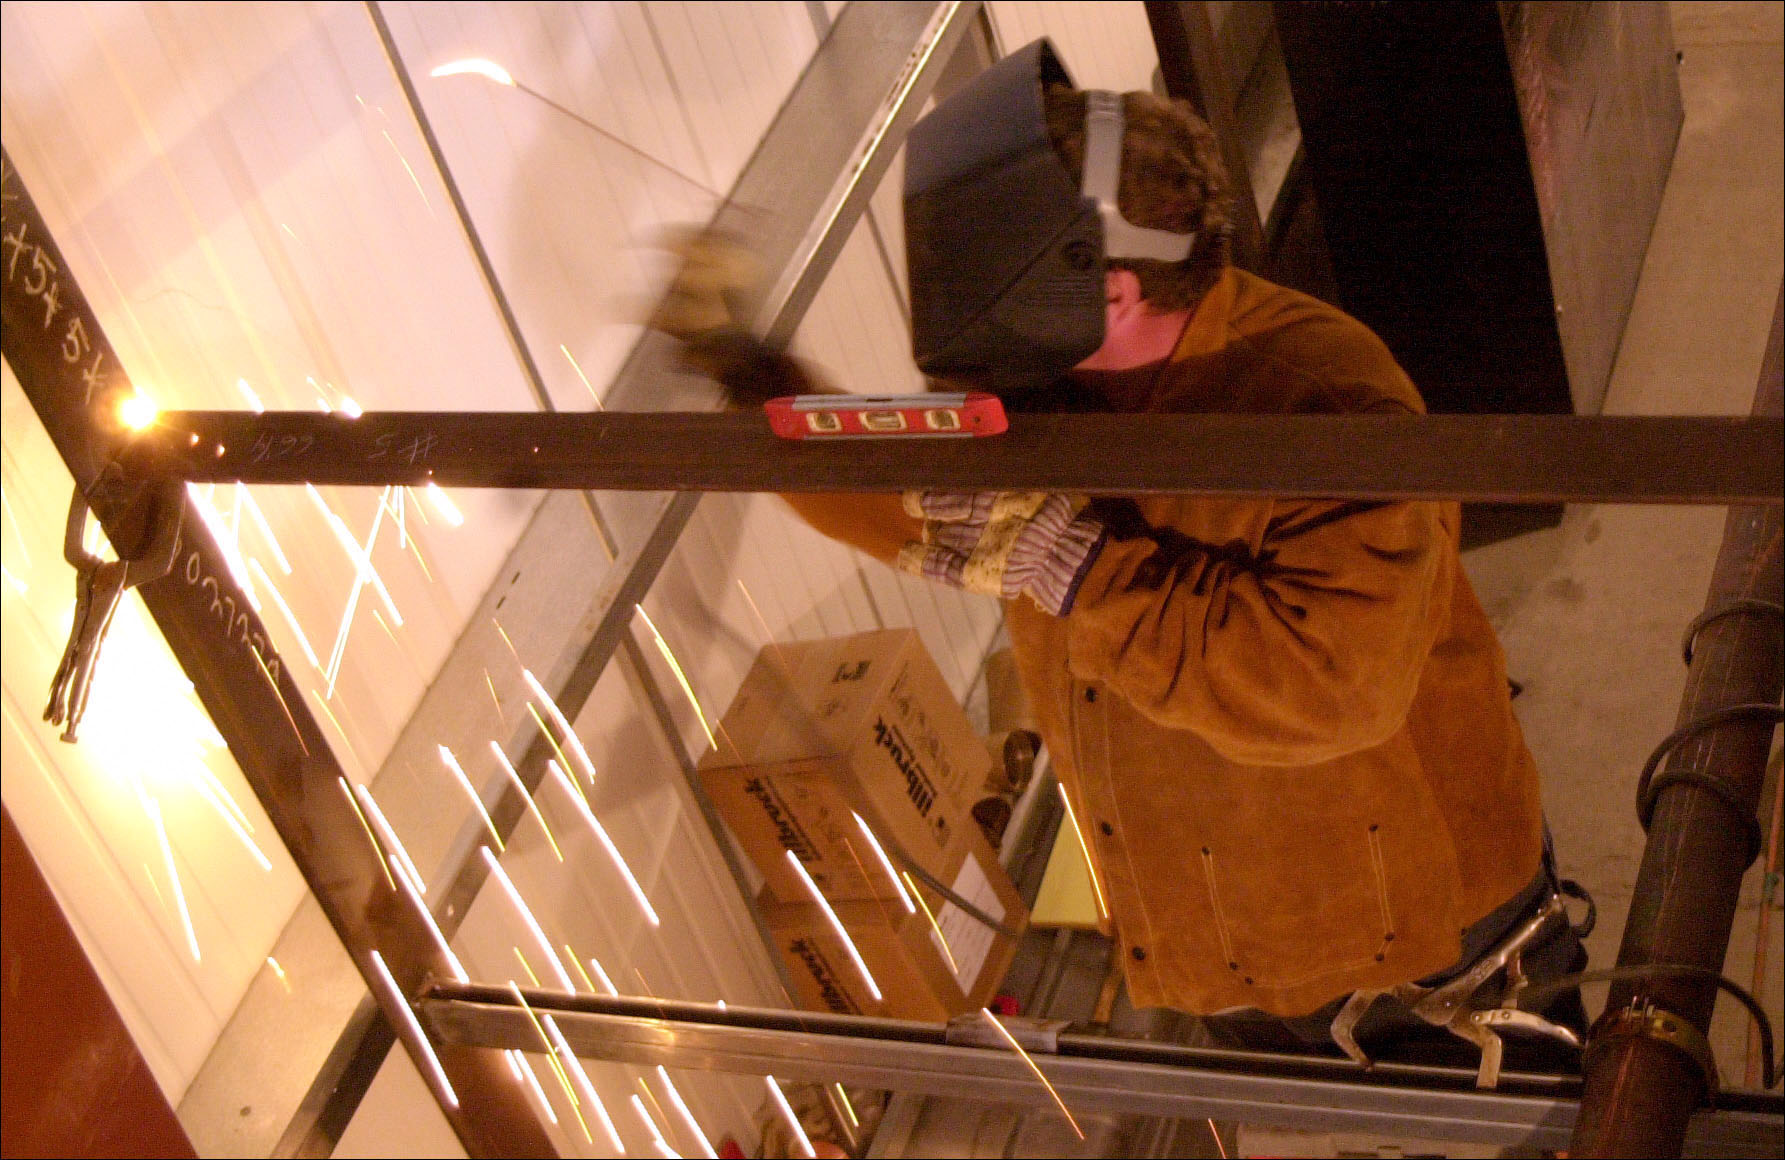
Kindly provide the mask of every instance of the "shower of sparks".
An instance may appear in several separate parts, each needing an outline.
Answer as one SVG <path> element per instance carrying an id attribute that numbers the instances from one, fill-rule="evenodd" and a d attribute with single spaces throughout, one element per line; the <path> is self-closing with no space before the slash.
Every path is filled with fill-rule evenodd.
<path id="1" fill-rule="evenodd" d="M 500 766 L 522 798 L 529 810 L 535 818 L 558 861 L 563 862 L 564 858 L 546 821 L 533 796 L 526 788 L 515 769 L 497 742 L 492 739 L 488 743 L 491 751 Z"/>
<path id="2" fill-rule="evenodd" d="M 596 771 L 578 736 L 554 700 L 529 669 L 522 668 L 523 677 L 534 694 L 541 702 L 561 733 L 565 742 L 576 756 L 579 764 L 590 784 L 594 783 Z"/>
<path id="3" fill-rule="evenodd" d="M 845 1090 L 840 1083 L 834 1082 L 830 1085 L 838 1098 L 840 1106 L 853 1127 L 860 1127 L 860 1120 Z"/>
<path id="4" fill-rule="evenodd" d="M 192 779 L 192 784 L 201 796 L 223 820 L 264 871 L 270 872 L 273 866 L 250 834 L 251 827 L 239 808 L 202 764 L 197 764 L 198 775 Z M 223 794 L 222 798 L 218 796 L 220 790 Z"/>
<path id="5" fill-rule="evenodd" d="M 676 1086 L 664 1067 L 658 1064 L 655 1070 L 669 1097 L 671 1102 L 679 1117 L 699 1146 L 702 1156 L 710 1160 L 717 1160 L 717 1155 L 708 1138 L 696 1121 Z"/>
<path id="6" fill-rule="evenodd" d="M 560 344 L 560 349 L 573 368 L 578 377 L 590 394 L 595 404 L 597 410 L 605 410 L 599 396 L 580 366 L 574 356 L 564 344 Z"/>
<path id="7" fill-rule="evenodd" d="M 437 751 L 444 766 L 451 772 L 461 788 L 470 799 L 482 818 L 498 850 L 505 851 L 505 846 L 480 795 L 473 786 L 449 748 L 444 745 L 437 745 Z"/>
<path id="8" fill-rule="evenodd" d="M 528 713 L 533 719 L 542 737 L 546 740 L 556 755 L 556 762 L 561 767 L 572 764 L 558 743 L 552 732 L 530 701 L 526 705 Z M 571 782 L 577 796 L 587 803 L 587 798 L 581 787 Z"/>
<path id="9" fill-rule="evenodd" d="M 363 786 L 354 786 L 354 791 L 367 816 L 373 823 L 379 839 L 394 859 L 400 860 L 412 879 L 425 895 L 428 889 L 426 881 L 389 822 L 367 788 Z"/>
<path id="10" fill-rule="evenodd" d="M 165 867 L 192 956 L 195 962 L 202 961 L 200 949 L 162 815 L 157 802 L 139 783 L 133 783 L 144 811 L 152 822 L 164 861 Z"/>
<path id="11" fill-rule="evenodd" d="M 592 956 L 587 960 L 589 965 L 594 971 L 597 978 L 610 997 L 619 997 L 619 992 L 606 971 L 596 958 Z"/>
<path id="12" fill-rule="evenodd" d="M 491 616 L 491 623 L 514 659 L 517 666 L 524 670 L 526 667 L 522 661 L 511 639 L 501 625 L 499 621 Z"/>
<path id="13" fill-rule="evenodd" d="M 328 506 L 314 485 L 305 483 L 306 489 L 320 507 L 342 548 L 356 567 L 356 589 L 369 582 L 379 596 L 394 623 L 400 627 L 404 622 L 385 583 L 370 558 L 389 503 L 389 486 L 381 493 L 379 503 L 375 509 L 371 528 L 363 546 L 356 540 L 343 519 Z"/>
<path id="14" fill-rule="evenodd" d="M 313 688 L 309 691 L 316 705 L 323 713 L 341 737 L 349 752 L 353 752 L 352 742 L 336 716 L 328 707 L 324 695 Z"/>
<path id="15" fill-rule="evenodd" d="M 790 849 L 785 852 L 788 861 L 825 916 L 827 921 L 840 940 L 875 1001 L 881 1001 L 883 996 L 854 943 L 836 915 L 798 859 Z"/>
<path id="16" fill-rule="evenodd" d="M 462 526 L 466 519 L 444 490 L 429 480 L 424 487 L 425 494 L 435 509 L 449 525 L 456 528 Z"/>
<path id="17" fill-rule="evenodd" d="M 534 972 L 524 954 L 518 946 L 510 946 L 523 971 L 527 976 L 534 987 L 539 988 L 541 984 L 536 972 Z"/>
<path id="18" fill-rule="evenodd" d="M 236 486 L 236 502 L 238 510 L 245 508 L 253 519 L 263 538 L 273 553 L 275 560 L 284 575 L 292 575 L 293 569 L 263 511 L 245 484 L 238 482 Z"/>
<path id="19" fill-rule="evenodd" d="M 576 1117 L 587 1140 L 593 1144 L 593 1137 L 581 1115 L 580 1109 L 581 1099 L 576 1090 L 572 1087 L 569 1074 L 557 1056 L 555 1045 L 548 1035 L 538 1016 L 533 1010 L 516 984 L 510 979 L 508 989 L 529 1019 L 545 1050 L 545 1055 L 573 1113 Z"/>
<path id="20" fill-rule="evenodd" d="M 632 1105 L 640 1119 L 645 1125 L 659 1154 L 666 1157 L 675 1157 L 680 1156 L 669 1145 L 647 1110 L 639 1095 L 634 1094 L 629 1097 Z"/>
<path id="21" fill-rule="evenodd" d="M 559 961 L 555 951 L 537 920 L 494 854 L 484 845 L 479 848 L 487 866 L 498 881 L 544 952 L 565 993 L 575 993 L 575 987 Z"/>
<path id="22" fill-rule="evenodd" d="M 373 850 L 377 861 L 383 871 L 390 887 L 393 891 L 398 888 L 387 864 L 385 856 L 366 816 L 344 776 L 338 776 L 337 781 L 364 830 Z"/>
<path id="23" fill-rule="evenodd" d="M 377 973 L 395 1000 L 393 1006 L 398 1009 L 415 1042 L 421 1046 L 423 1059 L 446 1104 L 453 1109 L 459 1108 L 459 1100 L 429 1040 L 410 1007 L 407 998 L 399 988 L 378 951 L 373 949 L 369 954 Z"/>
<path id="24" fill-rule="evenodd" d="M 660 926 L 660 920 L 643 889 L 588 803 L 556 762 L 548 759 L 548 770 L 557 778 L 620 872 L 629 890 L 651 926 Z"/>
<path id="25" fill-rule="evenodd" d="M 772 646 L 783 670 L 790 670 L 780 645 L 753 597 L 741 578 L 737 578 L 736 582 L 760 628 L 766 643 Z"/>
<path id="26" fill-rule="evenodd" d="M 214 505 L 215 499 L 214 485 L 202 492 L 193 484 L 187 483 L 187 492 L 192 507 L 199 515 L 224 558 L 228 571 L 258 613 L 260 607 L 254 593 L 246 565 L 239 548 L 238 537 L 224 524 L 221 514 Z"/>
<path id="27" fill-rule="evenodd" d="M 552 1125 L 557 1125 L 559 1120 L 531 1064 L 521 1052 L 510 1048 L 510 1057 L 518 1066 L 519 1072 L 524 1082 L 531 1090 Z"/>
<path id="28" fill-rule="evenodd" d="M 314 669 L 321 671 L 322 666 L 308 638 L 294 613 L 256 558 L 250 558 L 248 562 L 251 570 L 261 582 L 293 632 L 307 660 Z"/>
<path id="29" fill-rule="evenodd" d="M 413 880 L 401 862 L 395 862 L 392 866 L 405 894 L 420 914 L 437 948 L 441 953 L 454 977 L 461 983 L 470 983 L 470 977 L 450 947 L 434 916 L 422 897 L 419 882 Z"/>
<path id="30" fill-rule="evenodd" d="M 429 72 L 431 77 L 440 78 L 458 75 L 479 75 L 502 85 L 512 87 L 515 83 L 511 75 L 503 68 L 490 60 L 481 58 L 466 58 L 438 66 Z"/>
<path id="31" fill-rule="evenodd" d="M 1040 1070 L 1028 1053 L 989 1009 L 981 1007 L 981 1014 L 1026 1064 L 1045 1088 L 1058 1106 L 1080 1140 L 1084 1140 L 1085 1136 L 1074 1118 L 1054 1087 Z"/>
<path id="32" fill-rule="evenodd" d="M 365 568 L 358 567 L 358 545 L 354 543 L 344 524 L 332 510 L 314 486 L 306 482 L 305 489 L 320 510 L 325 520 L 345 546 L 350 546 L 349 556 L 356 562 L 356 577 L 345 606 L 329 661 L 325 669 L 326 699 L 332 699 L 340 670 L 342 658 L 360 595 L 368 580 L 369 556 L 365 557 Z M 384 509 L 382 503 L 375 514 L 368 546 L 374 542 L 381 523 Z M 382 590 L 382 582 L 373 570 L 369 575 Z"/>
<path id="33" fill-rule="evenodd" d="M 399 548 L 407 549 L 409 542 L 406 524 L 406 497 L 409 491 L 407 487 L 401 486 L 389 490 L 381 500 L 397 528 Z"/>
<path id="34" fill-rule="evenodd" d="M 717 742 L 685 672 L 662 635 L 640 603 L 635 605 L 635 609 L 642 618 L 652 634 L 658 649 L 670 667 L 674 676 L 692 707 L 711 746 L 717 749 Z"/>
<path id="35" fill-rule="evenodd" d="M 873 851 L 879 863 L 894 886 L 908 913 L 915 914 L 916 908 L 880 843 L 859 813 L 852 811 L 852 815 Z"/>
<path id="36" fill-rule="evenodd" d="M 794 1139 L 802 1154 L 810 1160 L 815 1160 L 816 1154 L 810 1140 L 790 1106 L 776 1078 L 772 1075 L 765 1075 L 765 1083 L 780 1114 L 790 1129 Z"/>
<path id="37" fill-rule="evenodd" d="M 309 757 L 310 751 L 302 731 L 298 726 L 278 682 L 273 676 L 262 657 L 258 648 L 250 643 L 249 652 L 262 676 L 277 700 L 295 738 L 305 756 Z"/>
<path id="38" fill-rule="evenodd" d="M 506 721 L 500 698 L 496 691 L 490 674 L 486 668 L 483 673 L 487 688 L 490 694 L 501 724 L 505 726 Z"/>
<path id="39" fill-rule="evenodd" d="M 291 986 L 286 972 L 273 956 L 269 955 L 265 961 L 288 995 L 291 993 Z"/>
<path id="40" fill-rule="evenodd" d="M 564 1067 L 576 1082 L 582 1094 L 584 1104 L 593 1109 L 615 1151 L 622 1155 L 626 1155 L 626 1150 L 604 1103 L 590 1081 L 580 1059 L 575 1056 L 560 1029 L 549 1013 L 543 1016 L 543 1022 L 557 1049 Z"/>
<path id="41" fill-rule="evenodd" d="M 265 407 L 263 403 L 244 378 L 238 378 L 235 385 L 239 393 L 244 397 L 250 408 L 257 413 L 265 413 Z"/>
<path id="42" fill-rule="evenodd" d="M 375 608 L 370 611 L 374 619 L 385 632 L 388 638 L 394 643 L 400 643 L 394 631 L 391 627 L 384 619 L 378 609 Z"/>
<path id="43" fill-rule="evenodd" d="M 587 993 L 593 993 L 596 989 L 595 984 L 582 965 L 581 961 L 569 944 L 565 943 L 563 947 L 568 961 L 584 984 Z"/>
<path id="44" fill-rule="evenodd" d="M 1223 1143 L 1220 1138 L 1219 1132 L 1213 1119 L 1210 1117 L 1205 1119 L 1211 1131 L 1211 1135 L 1215 1142 L 1220 1156 L 1222 1160 L 1226 1160 L 1227 1154 Z"/>
<path id="45" fill-rule="evenodd" d="M 424 207 L 430 217 L 434 216 L 431 202 L 409 162 L 401 149 L 387 131 L 381 129 L 381 134 L 396 154 L 401 164 L 424 203 Z"/>
<path id="46" fill-rule="evenodd" d="M 1093 887 L 1099 913 L 1101 919 L 1107 920 L 1109 913 L 1089 849 L 1064 786 L 1056 781 L 1056 788 L 1065 807 L 1065 812 L 1085 861 L 1087 874 Z"/>
<path id="47" fill-rule="evenodd" d="M 916 900 L 929 923 L 938 945 L 948 961 L 952 973 L 959 976 L 959 967 L 950 947 L 947 939 L 929 906 L 914 882 L 907 873 L 906 880 L 909 885 L 911 894 Z"/>

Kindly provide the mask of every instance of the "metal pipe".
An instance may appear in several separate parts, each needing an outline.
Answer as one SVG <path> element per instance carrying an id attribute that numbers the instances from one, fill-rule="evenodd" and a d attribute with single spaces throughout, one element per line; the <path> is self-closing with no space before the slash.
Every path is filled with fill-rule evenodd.
<path id="1" fill-rule="evenodd" d="M 518 488 L 716 491 L 896 491 L 907 488 L 1064 490 L 1115 495 L 1321 496 L 1346 499 L 1780 505 L 1785 473 L 1779 452 L 1785 429 L 1779 417 L 1491 415 L 1012 414 L 1008 432 L 988 438 L 780 439 L 761 414 L 746 412 L 607 412 L 588 413 L 369 412 L 357 418 L 308 412 L 167 412 L 122 457 L 127 469 L 199 481 Z"/>
<path id="2" fill-rule="evenodd" d="M 1617 965 L 1681 964 L 1722 971 L 1742 876 L 1755 852 L 1739 839 L 1756 814 L 1774 722 L 1733 716 L 1676 748 L 1662 772 Z M 1640 1021 L 1611 1022 L 1621 1011 L 1652 1006 L 1707 1032 L 1716 989 L 1697 979 L 1660 977 L 1615 986 L 1585 1055 L 1585 1090 L 1570 1153 L 1576 1156 L 1679 1156 L 1687 1122 L 1714 1082 L 1684 1049 L 1654 1034 L 1617 1034 Z M 1785 676 L 1785 643 L 1777 617 L 1750 603 L 1751 613 L 1706 620 L 1697 635 L 1679 715 L 1680 726 L 1736 704 L 1776 704 Z M 1781 508 L 1771 505 L 1731 508 L 1706 603 L 1707 614 L 1738 600 L 1781 602 Z M 1782 290 L 1756 390 L 1753 414 L 1777 416 L 1781 411 Z"/>

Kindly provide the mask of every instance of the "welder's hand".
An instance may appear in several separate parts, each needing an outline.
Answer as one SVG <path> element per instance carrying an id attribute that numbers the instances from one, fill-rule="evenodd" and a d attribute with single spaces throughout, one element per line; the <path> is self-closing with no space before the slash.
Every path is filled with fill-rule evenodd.
<path id="1" fill-rule="evenodd" d="M 645 324 L 682 341 L 680 359 L 685 368 L 711 377 L 725 387 L 733 404 L 756 405 L 774 397 L 817 392 L 805 372 L 785 353 L 763 342 L 748 329 L 746 296 L 760 281 L 760 265 L 739 237 L 718 230 L 687 227 L 665 233 L 661 245 L 677 256 L 680 265 L 664 296 Z"/>
<path id="2" fill-rule="evenodd" d="M 960 493 L 915 491 L 904 493 L 905 511 L 924 520 L 923 541 L 907 543 L 897 559 L 900 570 L 966 590 L 1012 599 L 1027 593 L 1044 612 L 1064 616 L 1071 608 L 1078 588 L 1106 537 L 1102 523 L 1087 511 L 1084 497 L 1038 492 L 998 492 Z"/>

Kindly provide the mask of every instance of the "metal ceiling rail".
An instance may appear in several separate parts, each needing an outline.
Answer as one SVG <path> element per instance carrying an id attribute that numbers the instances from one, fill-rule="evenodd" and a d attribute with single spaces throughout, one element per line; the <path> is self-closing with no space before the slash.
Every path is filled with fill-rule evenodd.
<path id="1" fill-rule="evenodd" d="M 1499 1090 L 1478 1090 L 1473 1070 L 1382 1063 L 1367 1072 L 1348 1061 L 1210 1050 L 1060 1031 L 1027 1036 L 1019 1019 L 1011 1027 L 1068 1108 L 1165 1117 L 1204 1117 L 1291 1129 L 1364 1132 L 1552 1149 L 1565 1147 L 1578 1110 L 1578 1078 L 1506 1072 Z M 523 991 L 526 1007 L 501 988 L 439 983 L 424 992 L 419 1011 L 437 1037 L 455 1043 L 522 1048 L 538 1042 L 532 1016 L 549 1012 L 578 1056 L 636 1064 L 696 1067 L 1028 1106 L 1052 1106 L 1052 1098 L 1015 1053 L 937 1025 L 865 1017 Z M 1697 1155 L 1776 1155 L 1781 1143 L 1780 1098 L 1739 1096 L 1695 1116 L 1690 1129 Z"/>
<path id="2" fill-rule="evenodd" d="M 1779 505 L 1785 485 L 1785 423 L 1776 417 L 1493 415 L 1013 414 L 1008 433 L 984 438 L 780 439 L 760 413 L 367 413 L 356 418 L 312 412 L 168 412 L 121 454 L 127 470 L 199 481 L 574 489 L 760 491 L 895 491 L 907 488 L 1061 490 L 1113 495 L 1316 496 L 1344 499 Z"/>

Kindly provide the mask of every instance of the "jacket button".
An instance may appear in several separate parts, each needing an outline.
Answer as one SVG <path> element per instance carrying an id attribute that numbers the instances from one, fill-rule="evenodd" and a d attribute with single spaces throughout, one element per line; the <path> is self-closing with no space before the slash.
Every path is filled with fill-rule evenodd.
<path id="1" fill-rule="evenodd" d="M 1101 833 L 1107 836 L 1114 834 L 1114 828 L 1108 821 L 1100 821 L 1099 826 Z"/>
<path id="2" fill-rule="evenodd" d="M 1132 957 L 1137 961 L 1143 961 L 1147 957 L 1145 949 L 1136 945 L 1131 950 Z"/>
<path id="3" fill-rule="evenodd" d="M 1095 702 L 1098 698 L 1098 691 L 1094 688 L 1086 688 L 1083 693 L 1085 702 Z"/>

